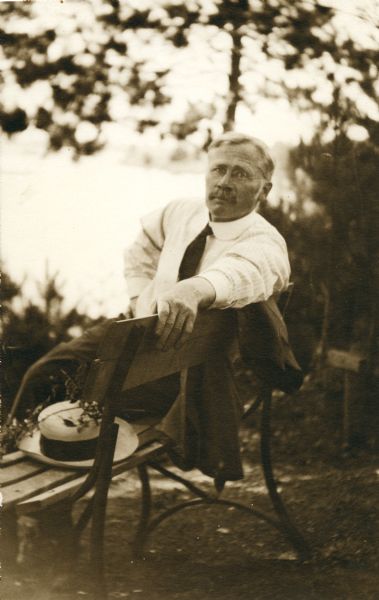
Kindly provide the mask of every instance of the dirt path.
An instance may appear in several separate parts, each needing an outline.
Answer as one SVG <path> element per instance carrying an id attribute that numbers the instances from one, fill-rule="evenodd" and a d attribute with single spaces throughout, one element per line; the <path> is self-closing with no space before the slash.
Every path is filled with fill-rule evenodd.
<path id="1" fill-rule="evenodd" d="M 287 507 L 312 548 L 313 558 L 309 563 L 299 563 L 289 547 L 277 532 L 249 515 L 220 507 L 187 510 L 162 524 L 149 541 L 143 561 L 133 560 L 130 546 L 138 513 L 138 483 L 135 476 L 123 476 L 113 482 L 108 506 L 106 538 L 106 566 L 110 600 L 120 598 L 147 600 L 379 600 L 379 511 L 377 497 L 379 470 L 378 456 L 363 451 L 354 457 L 342 457 L 338 431 L 332 429 L 330 415 L 325 412 L 337 402 L 316 391 L 277 400 L 274 410 L 273 456 L 277 480 Z M 48 540 L 37 534 L 34 540 L 34 551 L 27 553 L 25 562 L 17 567 L 3 563 L 2 599 L 7 600 L 71 600 L 90 598 L 91 575 L 88 571 L 88 531 L 83 537 L 80 558 L 69 586 L 65 584 L 61 590 L 52 590 L 52 582 L 59 569 L 59 522 Z M 268 511 L 269 504 L 258 462 L 258 439 L 256 423 L 252 422 L 242 433 L 242 448 L 247 468 L 244 480 L 227 486 L 224 495 Z M 167 508 L 173 501 L 189 499 L 189 492 L 156 476 L 154 483 L 156 509 Z M 209 479 L 196 472 L 190 474 L 199 485 L 211 486 Z"/>
<path id="2" fill-rule="evenodd" d="M 373 600 L 378 598 L 379 581 L 377 575 L 378 553 L 378 513 L 375 495 L 379 471 L 373 462 L 362 458 L 346 460 L 342 466 L 279 464 L 277 471 L 283 496 L 297 523 L 312 546 L 314 557 L 309 563 L 300 564 L 280 535 L 250 516 L 220 507 L 188 510 L 163 524 L 150 540 L 143 560 L 133 561 L 130 549 L 135 519 L 138 514 L 138 486 L 135 477 L 121 478 L 113 485 L 108 511 L 106 552 L 109 598 L 140 598 L 146 600 L 282 600 Z M 5 570 L 2 597 L 6 600 L 67 600 L 90 597 L 90 576 L 87 569 L 88 532 L 83 539 L 82 552 L 76 575 L 69 586 L 55 592 L 50 588 L 57 567 L 53 560 L 59 550 L 53 538 L 43 550 L 43 541 L 36 539 L 36 548 L 23 565 Z M 250 468 L 243 482 L 228 486 L 225 496 L 266 508 L 269 504 L 258 468 Z M 167 507 L 175 499 L 185 500 L 190 495 L 175 485 L 168 485 L 158 477 L 155 481 L 158 490 L 156 508 Z M 206 486 L 205 478 L 194 475 L 194 479 Z"/>

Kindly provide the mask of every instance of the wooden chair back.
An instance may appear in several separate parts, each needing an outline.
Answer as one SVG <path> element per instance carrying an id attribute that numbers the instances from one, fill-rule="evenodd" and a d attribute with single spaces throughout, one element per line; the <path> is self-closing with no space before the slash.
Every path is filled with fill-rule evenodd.
<path id="1" fill-rule="evenodd" d="M 98 359 L 93 362 L 84 393 L 84 397 L 88 397 L 102 405 L 107 397 L 110 405 L 118 399 L 121 393 L 136 387 L 203 363 L 216 353 L 225 353 L 235 339 L 236 327 L 236 315 L 233 309 L 227 310 L 205 310 L 198 314 L 193 332 L 184 345 L 179 349 L 173 348 L 165 352 L 156 348 L 157 340 L 154 331 L 158 319 L 157 315 L 144 318 L 115 321 L 111 324 L 100 346 Z M 279 300 L 279 307 L 283 313 L 292 292 L 292 283 L 287 291 L 282 294 Z"/>
<path id="2" fill-rule="evenodd" d="M 203 363 L 215 354 L 225 352 L 234 339 L 235 329 L 235 317 L 232 310 L 207 310 L 198 315 L 193 332 L 190 337 L 180 349 L 173 348 L 167 351 L 156 349 L 157 339 L 154 332 L 158 317 L 154 316 L 138 319 L 115 321 L 111 324 L 100 346 L 98 358 L 93 364 L 94 371 L 87 381 L 85 396 L 104 405 L 106 395 L 111 403 L 123 392 L 138 386 Z"/>

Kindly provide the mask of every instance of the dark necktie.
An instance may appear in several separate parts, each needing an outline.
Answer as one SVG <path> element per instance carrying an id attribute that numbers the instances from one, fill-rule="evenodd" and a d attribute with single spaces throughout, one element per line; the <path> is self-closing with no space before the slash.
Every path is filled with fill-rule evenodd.
<path id="1" fill-rule="evenodd" d="M 208 223 L 205 227 L 187 247 L 183 256 L 179 269 L 178 281 L 194 276 L 203 254 L 205 247 L 207 236 L 213 233 L 212 229 Z"/>

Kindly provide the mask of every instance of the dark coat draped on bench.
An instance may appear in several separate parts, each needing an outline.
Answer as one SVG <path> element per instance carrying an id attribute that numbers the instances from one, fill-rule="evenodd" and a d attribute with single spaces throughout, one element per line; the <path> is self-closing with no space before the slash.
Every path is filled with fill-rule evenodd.
<path id="1" fill-rule="evenodd" d="M 243 475 L 239 444 L 238 432 L 243 408 L 234 382 L 229 357 L 220 353 L 199 367 L 191 367 L 181 381 L 181 391 L 169 412 L 158 428 L 173 440 L 175 445 L 171 455 L 174 462 L 181 468 L 187 470 L 196 467 L 209 476 L 222 481 L 242 479 Z M 265 302 L 251 304 L 244 308 L 235 310 L 235 331 L 238 341 L 240 355 L 247 368 L 251 369 L 260 380 L 271 389 L 278 389 L 290 394 L 300 388 L 303 380 L 302 372 L 295 358 L 289 343 L 287 327 L 273 297 Z"/>

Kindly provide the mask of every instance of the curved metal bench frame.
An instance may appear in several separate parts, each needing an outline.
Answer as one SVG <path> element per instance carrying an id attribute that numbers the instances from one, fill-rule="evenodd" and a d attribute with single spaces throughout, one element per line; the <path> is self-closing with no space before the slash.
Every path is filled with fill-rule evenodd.
<path id="1" fill-rule="evenodd" d="M 84 483 L 71 497 L 72 503 L 95 486 L 94 496 L 77 523 L 76 530 L 78 536 L 92 517 L 91 540 L 91 563 L 96 579 L 95 593 L 98 598 L 106 598 L 106 588 L 104 574 L 104 533 L 107 496 L 112 477 L 113 456 L 118 427 L 115 423 L 110 398 L 117 397 L 128 381 L 130 386 L 143 383 L 140 379 L 141 371 L 143 380 L 146 364 L 152 364 L 152 368 L 156 370 L 154 351 L 149 343 L 145 344 L 148 354 L 138 358 L 138 353 L 146 340 L 146 330 L 131 321 L 116 323 L 104 343 L 100 355 L 100 360 L 94 363 L 95 373 L 93 377 L 94 384 L 89 386 L 90 394 L 105 405 L 95 463 Z M 135 554 L 141 556 L 149 536 L 161 523 L 183 510 L 194 507 L 208 507 L 217 505 L 234 508 L 265 522 L 283 534 L 298 555 L 300 560 L 307 560 L 311 557 L 308 544 L 291 520 L 279 494 L 273 473 L 270 446 L 272 389 L 262 385 L 258 397 L 244 416 L 249 415 L 261 407 L 261 461 L 265 482 L 274 512 L 273 516 L 240 503 L 220 498 L 221 489 L 216 489 L 217 495 L 210 494 L 181 476 L 174 473 L 146 454 L 145 460 L 137 464 L 141 487 L 141 512 L 134 543 Z M 198 328 L 200 351 L 196 348 L 197 356 L 193 358 L 193 350 L 186 355 L 178 352 L 171 358 L 179 368 L 174 368 L 166 357 L 161 360 L 166 366 L 160 365 L 159 376 L 201 363 L 209 351 L 219 350 L 220 341 L 228 333 L 227 311 L 211 311 L 225 314 L 204 317 Z M 195 499 L 179 503 L 152 518 L 152 499 L 149 470 L 154 470 L 186 487 L 195 495 Z M 161 448 L 164 456 L 169 446 L 167 441 Z M 209 345 L 212 331 L 218 338 Z M 152 318 L 147 318 L 150 327 Z M 213 330 L 207 329 L 210 322 Z M 171 370 L 165 373 L 168 364 Z"/>
<path id="2" fill-rule="evenodd" d="M 194 507 L 214 506 L 214 505 L 230 507 L 262 520 L 283 534 L 292 546 L 300 560 L 308 560 L 310 556 L 309 546 L 300 532 L 291 520 L 281 497 L 278 491 L 272 467 L 270 441 L 271 437 L 271 413 L 272 393 L 270 389 L 265 389 L 251 408 L 245 413 L 245 417 L 252 413 L 252 407 L 256 411 L 261 405 L 261 441 L 260 445 L 261 457 L 261 464 L 268 493 L 275 513 L 277 517 L 276 519 L 266 513 L 236 501 L 226 500 L 220 498 L 222 490 L 213 495 L 205 491 L 185 478 L 160 465 L 158 461 L 149 461 L 144 465 L 138 466 L 138 472 L 141 484 L 141 511 L 140 520 L 134 542 L 134 549 L 136 556 L 142 557 L 144 547 L 149 537 L 159 525 L 182 510 Z M 149 468 L 172 480 L 181 484 L 198 498 L 181 502 L 163 511 L 151 519 L 152 509 L 152 496 L 149 472 Z"/>

